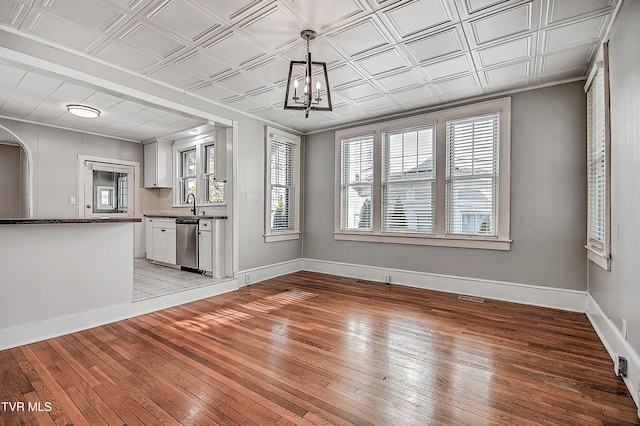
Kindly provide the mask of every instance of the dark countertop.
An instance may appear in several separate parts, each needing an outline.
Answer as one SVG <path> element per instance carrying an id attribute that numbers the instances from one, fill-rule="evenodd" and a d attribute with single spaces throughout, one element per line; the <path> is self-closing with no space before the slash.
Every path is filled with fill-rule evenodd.
<path id="1" fill-rule="evenodd" d="M 0 225 L 14 225 L 37 224 L 64 224 L 109 223 L 141 222 L 142 218 L 52 218 L 48 219 L 44 218 L 7 218 L 3 219 L 0 219 Z"/>
<path id="2" fill-rule="evenodd" d="M 188 214 L 166 213 L 145 213 L 143 216 L 153 218 L 175 218 L 182 217 L 195 216 Z M 227 219 L 227 216 L 221 215 L 198 215 L 194 217 L 201 219 Z"/>

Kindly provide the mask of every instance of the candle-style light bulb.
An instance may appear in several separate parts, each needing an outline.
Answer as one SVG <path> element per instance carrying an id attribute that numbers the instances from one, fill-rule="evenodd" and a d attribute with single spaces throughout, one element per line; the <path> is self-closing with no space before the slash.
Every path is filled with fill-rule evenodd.
<path id="1" fill-rule="evenodd" d="M 316 98 L 318 99 L 320 98 L 320 94 L 319 91 L 320 93 L 321 84 L 319 80 L 318 80 L 316 84 Z"/>
<path id="2" fill-rule="evenodd" d="M 294 86 L 294 98 L 297 98 L 297 92 L 299 84 L 297 79 L 295 79 L 293 84 Z"/>

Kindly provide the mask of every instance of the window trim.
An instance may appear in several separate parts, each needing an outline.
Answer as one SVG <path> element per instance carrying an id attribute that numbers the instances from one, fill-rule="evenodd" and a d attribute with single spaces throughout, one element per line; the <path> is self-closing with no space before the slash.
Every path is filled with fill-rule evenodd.
<path id="1" fill-rule="evenodd" d="M 227 203 L 227 192 L 224 193 L 224 202 L 209 203 L 206 196 L 206 186 L 205 177 L 206 159 L 205 151 L 207 146 L 216 145 L 217 141 L 213 133 L 196 136 L 196 138 L 187 138 L 175 141 L 173 147 L 174 168 L 173 185 L 173 208 L 180 208 L 190 207 L 191 204 L 182 203 L 180 195 L 181 193 L 181 157 L 183 152 L 194 149 L 196 153 L 196 204 L 198 208 L 222 207 L 226 207 Z M 219 152 L 215 152 L 215 155 Z"/>
<path id="2" fill-rule="evenodd" d="M 601 47 L 593 67 L 591 70 L 584 89 L 587 95 L 598 70 L 602 70 L 603 76 L 604 100 L 604 142 L 605 168 L 604 175 L 605 185 L 604 220 L 604 240 L 601 248 L 591 242 L 591 199 L 587 200 L 587 220 L 586 239 L 587 259 L 607 271 L 611 271 L 611 145 L 610 118 L 610 96 L 609 71 L 608 42 L 604 42 Z M 587 136 L 587 194 L 589 195 L 589 165 L 591 160 L 590 155 L 592 141 Z M 587 122 L 587 127 L 592 123 Z M 587 104 L 587 109 L 591 107 Z"/>
<path id="3" fill-rule="evenodd" d="M 449 109 L 431 112 L 406 118 L 380 122 L 335 132 L 334 239 L 339 240 L 468 248 L 502 250 L 511 250 L 510 229 L 510 173 L 511 151 L 511 97 L 497 99 Z M 500 111 L 500 131 L 498 167 L 498 220 L 497 237 L 491 237 L 475 235 L 446 235 L 445 225 L 446 207 L 445 203 L 446 183 L 446 121 L 470 117 Z M 436 129 L 435 156 L 436 181 L 435 186 L 435 225 L 433 234 L 422 234 L 390 232 L 383 232 L 381 226 L 382 136 L 384 132 L 425 125 L 434 124 Z M 372 231 L 344 230 L 340 230 L 341 180 L 341 140 L 353 138 L 366 134 L 374 134 L 374 162 Z"/>
<path id="4" fill-rule="evenodd" d="M 301 137 L 267 126 L 265 128 L 265 178 L 264 231 L 264 240 L 266 243 L 300 239 L 301 235 L 300 226 L 300 222 L 301 202 L 300 198 L 301 176 L 300 172 L 301 164 Z M 271 214 L 271 191 L 270 174 L 272 142 L 274 136 L 291 143 L 295 146 L 294 159 L 293 179 L 294 183 L 294 206 L 292 207 L 294 214 L 294 230 L 273 231 L 270 220 Z"/>

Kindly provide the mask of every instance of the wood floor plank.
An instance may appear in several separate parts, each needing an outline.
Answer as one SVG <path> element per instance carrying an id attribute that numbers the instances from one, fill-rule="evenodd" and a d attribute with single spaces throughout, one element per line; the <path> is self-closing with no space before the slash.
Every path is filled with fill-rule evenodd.
<path id="1" fill-rule="evenodd" d="M 639 425 L 636 408 L 622 381 L 613 376 L 611 359 L 584 314 L 489 300 L 479 303 L 458 299 L 457 295 L 308 272 L 299 272 L 242 288 L 235 292 L 38 343 L 0 352 L 0 400 L 52 404 L 50 412 L 0 411 L 0 426 L 19 424 L 130 424 L 347 425 L 352 424 L 401 425 Z"/>

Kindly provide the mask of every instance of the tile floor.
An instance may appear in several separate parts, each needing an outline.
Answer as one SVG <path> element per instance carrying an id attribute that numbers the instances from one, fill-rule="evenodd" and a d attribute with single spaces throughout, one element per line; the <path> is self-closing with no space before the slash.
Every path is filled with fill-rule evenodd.
<path id="1" fill-rule="evenodd" d="M 197 273 L 180 270 L 155 264 L 146 259 L 141 258 L 139 259 L 134 259 L 134 275 L 133 298 L 134 302 L 148 299 L 168 294 L 175 293 L 203 286 L 211 285 L 224 280 L 214 278 Z"/>

